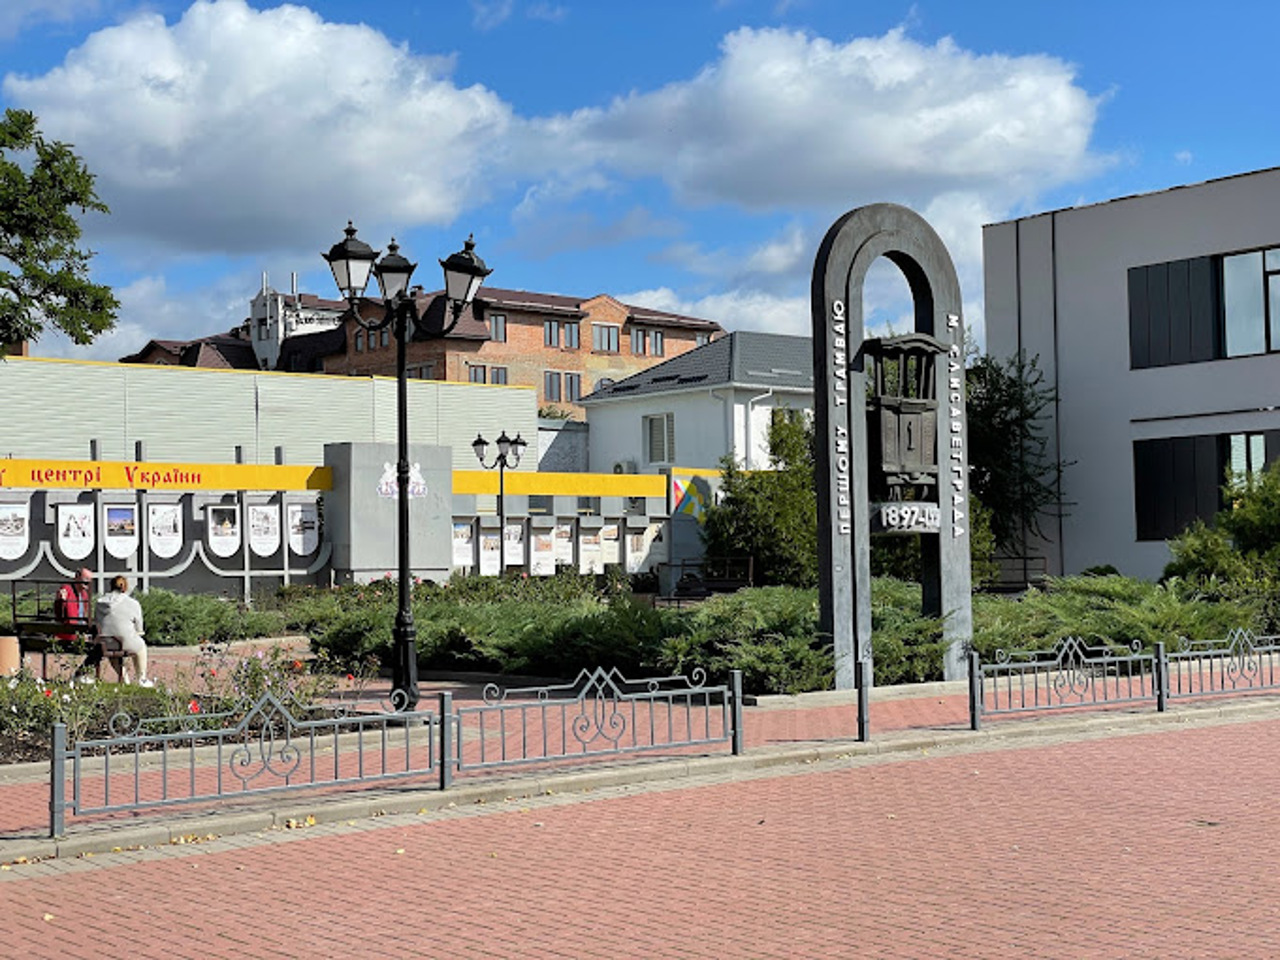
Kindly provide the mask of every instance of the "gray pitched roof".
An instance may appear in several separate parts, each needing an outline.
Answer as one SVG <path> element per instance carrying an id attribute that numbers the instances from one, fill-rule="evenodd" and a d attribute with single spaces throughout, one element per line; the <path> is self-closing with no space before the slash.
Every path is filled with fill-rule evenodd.
<path id="1" fill-rule="evenodd" d="M 621 399 L 650 394 L 723 386 L 772 388 L 800 392 L 813 390 L 812 344 L 811 338 L 739 330 L 612 384 L 598 389 L 582 399 L 582 403 Z"/>

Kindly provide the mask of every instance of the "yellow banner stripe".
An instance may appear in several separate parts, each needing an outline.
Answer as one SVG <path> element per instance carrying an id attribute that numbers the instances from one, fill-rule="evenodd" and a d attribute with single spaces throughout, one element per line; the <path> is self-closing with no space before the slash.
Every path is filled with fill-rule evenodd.
<path id="1" fill-rule="evenodd" d="M 0 488 L 71 489 L 126 489 L 183 491 L 194 490 L 264 490 L 275 491 L 328 490 L 332 488 L 332 472 L 328 467 L 248 464 L 212 464 L 4 459 L 0 461 Z"/>
<path id="2" fill-rule="evenodd" d="M 505 488 L 507 493 L 525 495 L 655 497 L 665 497 L 667 477 L 660 475 L 526 472 L 514 471 L 506 473 Z M 453 472 L 453 491 L 459 494 L 497 494 L 499 490 L 499 479 L 497 471 L 472 471 Z"/>

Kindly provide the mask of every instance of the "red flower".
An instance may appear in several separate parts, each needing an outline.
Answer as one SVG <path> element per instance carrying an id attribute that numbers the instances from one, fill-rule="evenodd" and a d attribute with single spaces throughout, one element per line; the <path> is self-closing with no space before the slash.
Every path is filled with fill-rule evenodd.
<path id="1" fill-rule="evenodd" d="M 303 666 L 302 660 L 294 660 L 292 665 L 294 670 L 301 670 Z"/>
<path id="2" fill-rule="evenodd" d="M 198 701 L 193 698 L 190 702 L 188 706 L 190 713 L 195 714 L 200 712 L 200 705 Z"/>
<path id="3" fill-rule="evenodd" d="M 348 673 L 346 677 L 347 681 L 352 681 L 355 679 L 353 674 L 352 673 Z"/>
<path id="4" fill-rule="evenodd" d="M 52 690 L 50 689 L 45 689 L 43 694 L 47 697 L 51 697 L 52 695 Z"/>
<path id="5" fill-rule="evenodd" d="M 210 672 L 210 676 L 212 677 L 216 677 L 217 675 L 217 670 L 215 669 L 211 669 Z"/>

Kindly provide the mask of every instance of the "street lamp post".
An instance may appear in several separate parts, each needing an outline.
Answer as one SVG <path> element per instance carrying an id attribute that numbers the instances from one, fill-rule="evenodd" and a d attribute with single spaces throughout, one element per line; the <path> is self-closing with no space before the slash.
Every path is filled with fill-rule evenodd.
<path id="1" fill-rule="evenodd" d="M 406 358 L 406 345 L 410 338 L 429 339 L 444 337 L 454 329 L 465 306 L 471 303 L 484 278 L 492 272 L 474 252 L 474 238 L 467 239 L 464 249 L 441 261 L 445 282 L 445 296 L 452 310 L 438 330 L 428 328 L 407 285 L 416 266 L 400 254 L 394 238 L 388 246 L 388 253 L 379 260 L 377 251 L 356 238 L 356 230 L 349 220 L 344 239 L 322 255 L 329 264 L 340 292 L 347 299 L 356 322 L 365 330 L 376 331 L 391 327 L 396 343 L 398 467 L 398 609 L 393 629 L 392 702 L 397 710 L 414 710 L 419 700 L 416 641 L 416 633 L 411 606 L 410 573 L 408 433 Z M 380 320 L 366 321 L 359 308 L 371 273 L 376 276 L 382 295 L 383 316 Z"/>
<path id="2" fill-rule="evenodd" d="M 504 429 L 497 440 L 498 452 L 492 464 L 485 463 L 485 454 L 489 443 L 479 433 L 472 446 L 483 469 L 499 469 L 499 491 L 497 505 L 500 525 L 499 544 L 499 576 L 505 575 L 505 473 L 507 469 L 516 469 L 527 445 L 518 432 L 515 439 L 509 439 Z"/>

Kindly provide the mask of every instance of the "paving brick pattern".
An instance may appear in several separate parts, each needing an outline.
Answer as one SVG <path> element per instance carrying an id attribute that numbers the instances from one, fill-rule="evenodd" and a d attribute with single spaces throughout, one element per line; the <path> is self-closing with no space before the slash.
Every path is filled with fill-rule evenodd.
<path id="1" fill-rule="evenodd" d="M 0 876 L 6 934 L 1 952 L 24 957 L 904 957 L 1274 957 L 1280 955 L 1280 902 L 1276 898 L 1274 851 L 1280 849 L 1280 766 L 1273 756 L 1280 718 L 1003 749 L 833 762 L 674 788 L 651 785 L 214 841 L 209 843 L 14 866 Z"/>

